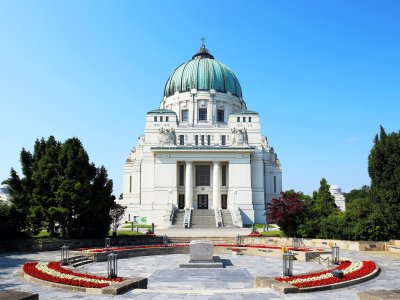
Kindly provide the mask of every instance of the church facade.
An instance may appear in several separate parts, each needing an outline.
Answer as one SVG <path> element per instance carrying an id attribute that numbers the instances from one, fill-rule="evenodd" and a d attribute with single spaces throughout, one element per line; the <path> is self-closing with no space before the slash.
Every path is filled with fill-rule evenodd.
<path id="1" fill-rule="evenodd" d="M 124 165 L 122 205 L 126 206 L 125 221 L 133 221 L 135 216 L 146 219 L 147 223 L 154 223 L 166 227 L 172 225 L 175 212 L 184 211 L 186 220 L 192 210 L 213 210 L 215 217 L 215 226 L 223 226 L 222 216 L 229 212 L 235 226 L 256 223 L 265 223 L 265 205 L 279 195 L 282 189 L 282 172 L 280 163 L 274 150 L 268 143 L 267 137 L 261 134 L 260 120 L 258 112 L 248 110 L 242 95 L 240 83 L 232 71 L 212 56 L 203 43 L 197 53 L 188 61 L 177 67 L 167 81 L 160 107 L 147 113 L 144 135 L 140 136 Z"/>

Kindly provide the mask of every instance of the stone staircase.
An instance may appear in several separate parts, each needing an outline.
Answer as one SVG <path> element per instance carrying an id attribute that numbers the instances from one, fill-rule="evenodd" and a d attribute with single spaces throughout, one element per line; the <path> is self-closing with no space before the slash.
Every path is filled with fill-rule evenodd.
<path id="1" fill-rule="evenodd" d="M 69 264 L 73 266 L 75 268 L 86 264 L 91 263 L 94 261 L 88 258 L 89 257 L 81 256 L 74 256 L 69 258 Z"/>
<path id="2" fill-rule="evenodd" d="M 185 211 L 183 210 L 177 210 L 173 221 L 173 225 L 169 227 L 172 228 L 183 228 L 183 226 Z"/>
<path id="3" fill-rule="evenodd" d="M 238 227 L 233 224 L 232 216 L 230 210 L 223 209 L 222 212 L 222 214 L 223 226 L 227 228 L 236 228 Z"/>
<path id="4" fill-rule="evenodd" d="M 196 209 L 192 211 L 192 228 L 216 228 L 215 219 L 215 215 L 214 210 L 210 209 Z"/>

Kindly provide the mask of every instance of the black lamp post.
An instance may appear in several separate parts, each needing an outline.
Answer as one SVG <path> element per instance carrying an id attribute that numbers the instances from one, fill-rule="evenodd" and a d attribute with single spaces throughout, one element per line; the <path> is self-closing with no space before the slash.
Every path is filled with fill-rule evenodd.
<path id="1" fill-rule="evenodd" d="M 65 245 L 61 247 L 61 264 L 64 265 L 68 265 L 69 263 L 69 247 Z"/>
<path id="2" fill-rule="evenodd" d="M 105 248 L 108 249 L 110 248 L 110 238 L 105 238 Z"/>
<path id="3" fill-rule="evenodd" d="M 117 277 L 117 258 L 118 254 L 116 254 L 113 252 L 108 255 L 108 277 L 113 278 Z"/>
<path id="4" fill-rule="evenodd" d="M 168 238 L 166 234 L 163 236 L 163 243 L 164 247 L 167 247 L 168 245 Z"/>
<path id="5" fill-rule="evenodd" d="M 339 255 L 340 247 L 335 244 L 336 245 L 332 246 L 332 263 L 335 264 L 339 264 Z"/>
<path id="6" fill-rule="evenodd" d="M 236 242 L 237 246 L 240 246 L 241 244 L 241 237 L 239 233 L 236 238 Z"/>
<path id="7" fill-rule="evenodd" d="M 287 252 L 283 254 L 283 276 L 292 276 L 293 274 L 293 263 L 294 255 L 291 253 L 289 252 Z"/>

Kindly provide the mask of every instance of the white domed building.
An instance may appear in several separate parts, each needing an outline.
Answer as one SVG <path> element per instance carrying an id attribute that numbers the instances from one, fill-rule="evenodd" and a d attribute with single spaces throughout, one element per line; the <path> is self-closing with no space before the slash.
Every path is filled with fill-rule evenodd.
<path id="1" fill-rule="evenodd" d="M 1 185 L 0 186 L 0 203 L 4 204 L 11 205 L 10 196 L 10 191 L 9 193 L 10 187 L 8 184 L 3 184 Z"/>
<path id="2" fill-rule="evenodd" d="M 336 185 L 331 185 L 329 190 L 331 194 L 332 195 L 334 196 L 336 205 L 341 211 L 345 211 L 346 206 L 345 205 L 345 199 L 344 195 L 343 195 L 340 187 Z"/>
<path id="3" fill-rule="evenodd" d="M 177 67 L 167 81 L 164 90 L 164 95 L 159 108 L 147 113 L 144 135 L 139 137 L 137 144 L 125 162 L 123 182 L 123 199 L 120 204 L 127 206 L 125 221 L 133 221 L 134 216 L 145 217 L 148 223 L 154 223 L 161 226 L 225 227 L 256 223 L 265 223 L 265 205 L 280 194 L 282 187 L 282 172 L 280 163 L 274 150 L 268 143 L 267 137 L 261 135 L 260 121 L 258 112 L 248 110 L 238 79 L 228 67 L 214 58 L 203 43 L 198 52 L 188 61 Z"/>

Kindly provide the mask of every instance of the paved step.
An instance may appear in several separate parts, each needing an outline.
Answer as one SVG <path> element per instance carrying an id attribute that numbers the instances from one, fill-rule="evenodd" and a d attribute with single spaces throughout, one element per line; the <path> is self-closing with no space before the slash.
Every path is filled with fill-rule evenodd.
<path id="1" fill-rule="evenodd" d="M 216 227 L 215 222 L 215 215 L 214 210 L 196 209 L 198 210 L 193 210 L 192 215 L 192 228 L 214 228 Z"/>
<path id="2" fill-rule="evenodd" d="M 77 267 L 93 262 L 94 261 L 88 258 L 89 257 L 81 256 L 74 256 L 69 258 L 69 264 L 76 268 Z"/>
<path id="3" fill-rule="evenodd" d="M 231 228 L 233 228 L 238 227 L 234 225 L 233 222 L 230 210 L 222 210 L 222 216 L 224 227 Z"/>

